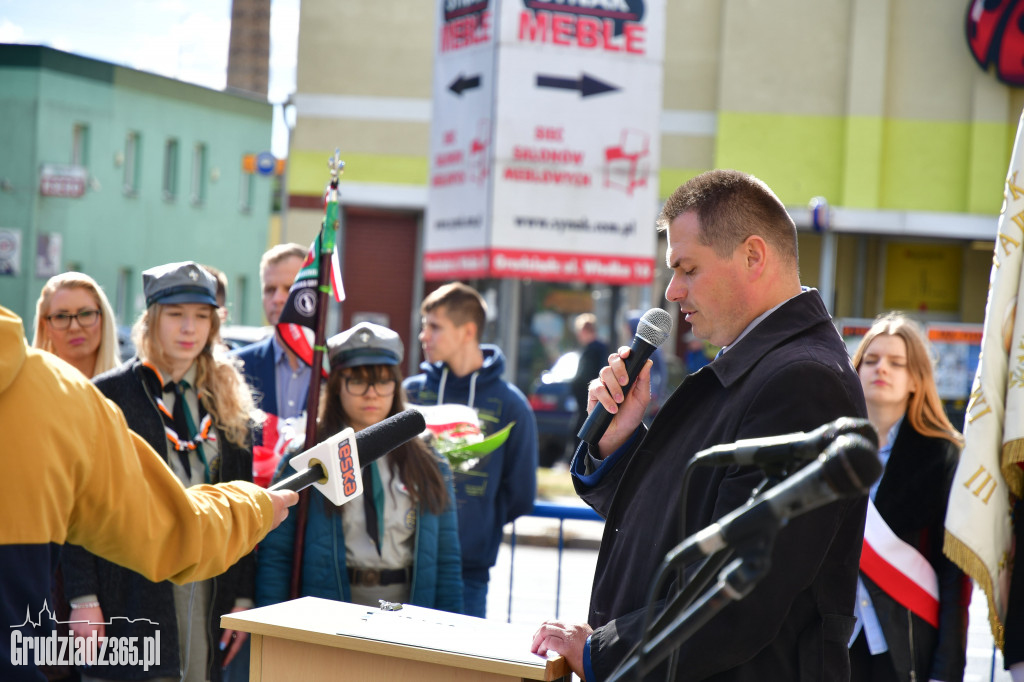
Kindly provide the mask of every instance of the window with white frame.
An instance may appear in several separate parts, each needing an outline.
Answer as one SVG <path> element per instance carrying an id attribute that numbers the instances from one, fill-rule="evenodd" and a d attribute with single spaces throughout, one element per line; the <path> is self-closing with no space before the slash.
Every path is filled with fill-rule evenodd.
<path id="1" fill-rule="evenodd" d="M 162 187 L 163 197 L 166 201 L 172 201 L 176 198 L 177 188 L 178 158 L 178 140 L 175 138 L 171 138 L 166 141 L 164 152 L 163 175 Z"/>
<path id="2" fill-rule="evenodd" d="M 88 166 L 89 142 L 89 126 L 83 123 L 74 124 L 73 131 L 71 158 L 71 165 L 80 166 Z"/>
<path id="3" fill-rule="evenodd" d="M 133 316 L 131 308 L 132 284 L 134 277 L 131 268 L 120 268 L 118 271 L 115 291 L 114 304 L 115 313 L 118 320 L 131 320 Z"/>
<path id="4" fill-rule="evenodd" d="M 130 196 L 136 196 L 138 191 L 141 154 L 141 142 L 140 133 L 136 131 L 131 131 L 126 135 L 124 156 L 123 175 L 123 190 L 125 195 Z"/>
<path id="5" fill-rule="evenodd" d="M 206 161 L 207 149 L 205 144 L 201 143 L 197 143 L 193 149 L 192 177 L 191 178 L 191 201 L 193 205 L 200 205 L 205 201 L 206 187 Z"/>

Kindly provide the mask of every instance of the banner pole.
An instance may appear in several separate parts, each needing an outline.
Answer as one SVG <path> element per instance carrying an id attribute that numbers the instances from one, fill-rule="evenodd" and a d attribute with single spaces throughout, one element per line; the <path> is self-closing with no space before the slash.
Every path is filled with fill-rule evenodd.
<path id="1" fill-rule="evenodd" d="M 340 151 L 336 150 L 334 155 L 328 160 L 331 178 L 326 192 L 325 203 L 325 214 L 320 235 L 320 250 L 318 256 L 317 306 L 310 380 L 306 406 L 306 428 L 304 449 L 311 447 L 317 442 L 317 418 L 319 406 L 321 377 L 324 351 L 327 308 L 330 292 L 331 259 L 335 245 L 335 238 L 339 219 L 338 192 L 339 176 L 343 171 L 345 163 L 340 160 Z M 310 488 L 299 493 L 300 498 L 295 510 L 296 520 L 296 530 L 293 553 L 292 570 L 289 593 L 291 599 L 299 598 L 301 588 L 302 558 L 304 547 L 305 525 L 308 514 Z"/>

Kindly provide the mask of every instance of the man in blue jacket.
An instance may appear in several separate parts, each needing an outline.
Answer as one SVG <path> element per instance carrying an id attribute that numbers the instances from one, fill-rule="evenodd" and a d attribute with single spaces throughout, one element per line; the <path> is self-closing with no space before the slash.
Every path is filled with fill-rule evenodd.
<path id="1" fill-rule="evenodd" d="M 496 346 L 480 343 L 486 320 L 486 304 L 478 292 L 465 284 L 456 282 L 444 285 L 426 297 L 421 306 L 422 328 L 419 337 L 426 360 L 420 366 L 424 373 L 407 378 L 403 385 L 412 403 L 426 405 L 457 404 L 466 405 L 477 411 L 483 436 L 489 436 L 514 423 L 505 443 L 480 459 L 468 471 L 455 471 L 455 485 L 463 566 L 464 613 L 485 618 L 489 570 L 495 564 L 504 525 L 532 510 L 536 496 L 537 428 L 533 412 L 521 391 L 502 379 L 505 361 L 501 350 Z"/>
<path id="2" fill-rule="evenodd" d="M 254 481 L 266 487 L 273 474 L 277 461 L 273 451 L 277 438 L 279 420 L 298 417 L 305 409 L 311 373 L 310 368 L 284 346 L 275 330 L 268 338 L 240 349 L 236 354 L 243 362 L 242 370 L 248 383 L 257 393 L 257 407 L 266 413 L 267 419 L 254 441 Z M 308 251 L 299 244 L 289 243 L 274 246 L 263 255 L 260 265 L 260 275 L 264 312 L 269 324 L 276 327 L 291 288 Z"/>

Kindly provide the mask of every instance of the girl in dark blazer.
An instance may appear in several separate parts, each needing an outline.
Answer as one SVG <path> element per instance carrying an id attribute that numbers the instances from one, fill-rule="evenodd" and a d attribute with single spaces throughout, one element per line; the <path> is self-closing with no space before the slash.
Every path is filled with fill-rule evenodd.
<path id="1" fill-rule="evenodd" d="M 94 384 L 123 411 L 128 425 L 162 455 L 184 486 L 235 480 L 252 481 L 252 460 L 249 442 L 254 404 L 246 383 L 220 341 L 214 277 L 192 261 L 155 267 L 142 273 L 147 308 L 132 329 L 138 356 L 120 367 L 95 377 Z M 137 637 L 140 646 L 146 636 L 160 643 L 160 662 L 155 665 L 105 665 L 83 670 L 82 679 L 142 680 L 167 678 L 218 682 L 221 668 L 237 653 L 247 634 L 220 630 L 219 616 L 253 606 L 255 563 L 251 554 L 217 578 L 179 586 L 168 582 L 154 583 L 132 571 L 106 561 L 79 547 L 67 546 L 62 561 L 66 593 L 72 605 L 70 619 L 77 636 Z"/>
<path id="2" fill-rule="evenodd" d="M 856 608 L 857 622 L 851 644 L 852 681 L 884 682 L 888 680 L 960 682 L 963 678 L 966 656 L 967 610 L 970 597 L 970 581 L 943 553 L 944 522 L 949 492 L 963 440 L 946 416 L 937 391 L 927 341 L 917 325 L 901 314 L 891 313 L 877 319 L 852 356 L 864 389 L 869 418 L 879 435 L 879 456 L 885 467 L 883 475 L 871 490 L 876 522 L 869 511 Z M 885 549 L 897 545 L 925 558 L 931 570 L 910 569 L 912 575 L 926 576 L 918 583 L 929 587 L 919 593 L 933 596 L 912 602 L 907 589 L 894 589 L 887 566 L 908 567 L 894 558 L 892 563 L 879 563 L 895 555 Z"/>

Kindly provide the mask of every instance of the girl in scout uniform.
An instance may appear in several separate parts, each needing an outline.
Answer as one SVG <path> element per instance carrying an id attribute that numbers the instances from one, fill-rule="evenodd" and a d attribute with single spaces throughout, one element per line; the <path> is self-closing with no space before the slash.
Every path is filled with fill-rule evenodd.
<path id="1" fill-rule="evenodd" d="M 94 384 L 121 409 L 130 428 L 146 440 L 165 460 L 184 486 L 235 480 L 252 481 L 250 429 L 254 408 L 251 393 L 220 340 L 215 278 L 198 264 L 190 261 L 163 265 L 142 272 L 147 308 L 132 328 L 138 356 L 123 365 L 94 379 Z M 219 577 L 178 587 L 170 582 L 153 583 L 138 574 L 97 557 L 80 548 L 68 546 L 63 559 L 65 590 L 73 608 L 70 617 L 76 635 L 87 636 L 92 632 L 109 637 L 151 637 L 160 644 L 160 663 L 144 671 L 141 665 L 94 666 L 83 671 L 83 679 L 220 681 L 221 668 L 243 644 L 246 634 L 220 631 L 219 616 L 253 606 L 255 560 L 250 554 Z"/>
<path id="2" fill-rule="evenodd" d="M 463 607 L 460 550 L 451 474 L 447 461 L 415 438 L 362 469 L 364 495 L 338 508 L 321 495 L 312 494 L 306 523 L 300 596 L 312 596 L 375 606 L 382 600 L 410 604 L 460 613 Z M 399 367 L 404 349 L 396 332 L 379 325 L 364 322 L 327 340 L 331 370 L 325 390 L 318 428 L 321 440 L 349 427 L 358 432 L 406 409 Z M 260 606 L 288 600 L 297 515 L 293 514 L 260 545 L 258 556 L 257 601 Z"/>

